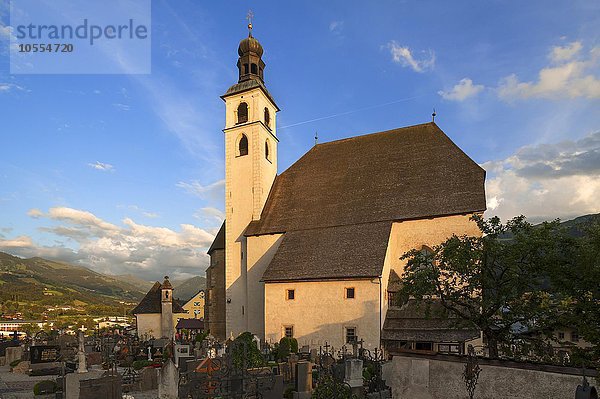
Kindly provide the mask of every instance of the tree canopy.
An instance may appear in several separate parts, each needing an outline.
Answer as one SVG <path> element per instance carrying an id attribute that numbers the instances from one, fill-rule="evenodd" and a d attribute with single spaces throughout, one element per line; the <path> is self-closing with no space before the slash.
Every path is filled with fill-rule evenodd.
<path id="1" fill-rule="evenodd" d="M 413 250 L 402 256 L 408 261 L 401 278 L 400 298 L 412 297 L 427 303 L 433 300 L 439 301 L 450 316 L 481 329 L 490 357 L 502 355 L 513 357 L 525 356 L 543 358 L 549 356 L 549 340 L 557 340 L 552 333 L 558 328 L 566 326 L 575 327 L 582 338 L 593 346 L 586 353 L 588 361 L 597 361 L 600 342 L 600 225 L 591 226 L 582 238 L 574 237 L 565 232 L 558 220 L 533 226 L 522 216 L 516 217 L 504 224 L 496 217 L 488 219 L 473 216 L 482 233 L 480 237 L 466 236 L 453 236 L 430 251 Z"/>

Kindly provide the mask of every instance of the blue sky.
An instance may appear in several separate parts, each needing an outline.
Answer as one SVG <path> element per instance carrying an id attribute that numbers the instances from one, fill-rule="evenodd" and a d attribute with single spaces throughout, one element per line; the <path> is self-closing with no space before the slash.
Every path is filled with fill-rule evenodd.
<path id="1" fill-rule="evenodd" d="M 250 7 L 254 14 L 254 33 L 265 49 L 265 82 L 282 110 L 278 115 L 279 171 L 283 171 L 313 145 L 315 132 L 325 141 L 431 121 L 432 108 L 437 110 L 436 122 L 462 149 L 487 170 L 488 215 L 512 216 L 523 213 L 535 221 L 558 217 L 565 218 L 600 211 L 600 30 L 600 3 L 592 1 L 484 1 L 474 2 L 390 1 L 266 2 L 152 1 L 152 73 L 148 75 L 10 75 L 8 1 L 0 1 L 0 249 L 21 256 L 40 256 L 80 263 L 110 274 L 134 273 L 153 280 L 167 273 L 178 278 L 203 273 L 207 263 L 205 252 L 222 219 L 224 105 L 219 96 L 237 80 L 237 45 L 247 34 L 245 15 Z"/>

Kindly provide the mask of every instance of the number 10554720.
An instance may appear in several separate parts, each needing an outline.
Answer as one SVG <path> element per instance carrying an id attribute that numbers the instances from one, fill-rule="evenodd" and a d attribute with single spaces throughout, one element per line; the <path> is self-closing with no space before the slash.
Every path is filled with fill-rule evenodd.
<path id="1" fill-rule="evenodd" d="M 18 45 L 19 52 L 24 53 L 38 53 L 36 52 L 45 53 L 56 53 L 60 52 L 65 53 L 69 53 L 73 52 L 74 48 L 72 44 L 25 44 L 22 43 Z"/>

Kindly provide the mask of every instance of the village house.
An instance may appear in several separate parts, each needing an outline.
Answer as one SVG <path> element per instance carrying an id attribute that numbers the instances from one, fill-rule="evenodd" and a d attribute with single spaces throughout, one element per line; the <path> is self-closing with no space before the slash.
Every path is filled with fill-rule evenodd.
<path id="1" fill-rule="evenodd" d="M 162 283 L 156 282 L 141 301 L 132 311 L 136 319 L 136 327 L 138 337 L 148 338 L 172 338 L 176 331 L 177 320 L 185 315 L 185 311 L 179 302 L 173 298 L 173 288 L 167 275 Z"/>

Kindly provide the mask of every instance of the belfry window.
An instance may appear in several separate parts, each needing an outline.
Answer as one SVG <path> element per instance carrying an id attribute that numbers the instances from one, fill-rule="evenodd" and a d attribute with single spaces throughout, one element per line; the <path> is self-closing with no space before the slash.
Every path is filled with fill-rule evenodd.
<path id="1" fill-rule="evenodd" d="M 248 155 L 248 140 L 246 136 L 243 133 L 239 141 L 238 148 L 238 156 L 243 156 Z"/>
<path id="2" fill-rule="evenodd" d="M 254 63 L 252 63 L 251 66 L 251 73 L 256 75 L 257 73 L 258 75 L 258 69 L 256 64 Z"/>
<path id="3" fill-rule="evenodd" d="M 247 74 L 248 74 L 249 70 L 249 66 L 248 64 L 244 64 L 243 67 L 244 68 L 244 72 L 242 73 Z"/>
<path id="4" fill-rule="evenodd" d="M 238 124 L 245 123 L 248 121 L 248 105 L 244 102 L 243 102 L 239 104 L 237 111 L 237 122 Z"/>
<path id="5" fill-rule="evenodd" d="M 264 121 L 266 126 L 269 127 L 270 127 L 270 114 L 268 108 L 265 107 L 264 110 Z"/>

